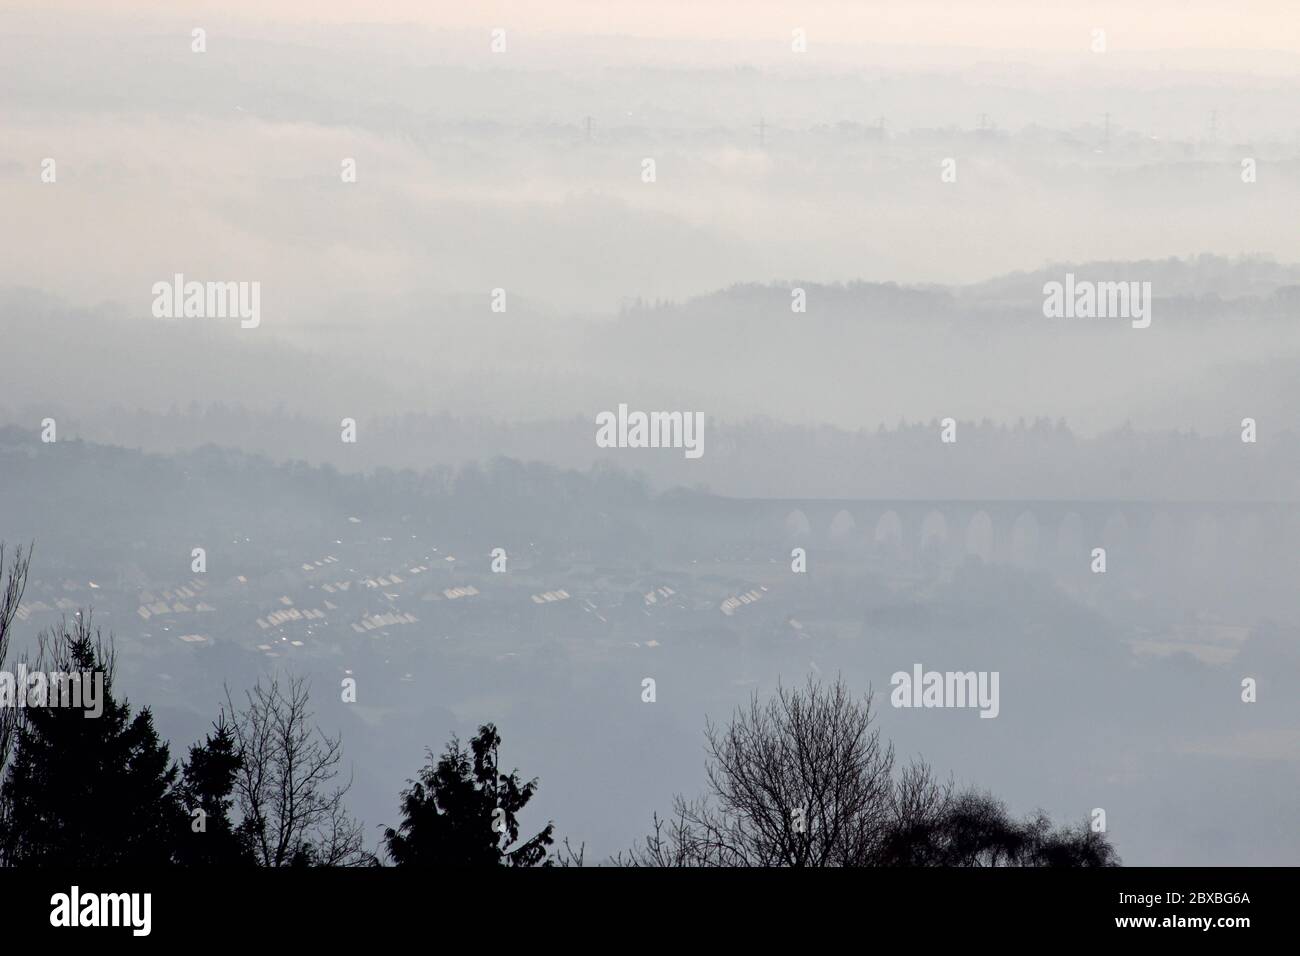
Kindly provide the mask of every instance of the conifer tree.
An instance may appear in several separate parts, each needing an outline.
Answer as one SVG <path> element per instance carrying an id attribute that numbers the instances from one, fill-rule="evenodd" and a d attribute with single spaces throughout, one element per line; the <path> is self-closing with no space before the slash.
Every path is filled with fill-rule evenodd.
<path id="1" fill-rule="evenodd" d="M 193 745 L 182 768 L 181 799 L 188 817 L 188 825 L 178 842 L 177 861 L 189 865 L 255 865 L 247 825 L 234 825 L 229 814 L 234 804 L 234 788 L 242 763 L 235 736 L 223 713 L 214 724 L 204 743 Z"/>
<path id="2" fill-rule="evenodd" d="M 102 696 L 94 708 L 83 698 L 83 706 L 29 706 L 23 709 L 14 734 L 14 749 L 0 789 L 0 847 L 9 865 L 56 865 L 105 866 L 166 864 L 171 861 L 177 835 L 186 820 L 176 787 L 179 769 L 170 760 L 167 743 L 159 739 L 147 706 L 133 716 L 128 702 L 113 694 L 113 655 L 85 615 L 64 623 L 42 638 L 36 670 L 80 674 L 84 687 L 102 679 Z"/>
<path id="3" fill-rule="evenodd" d="M 482 725 L 466 751 L 454 736 L 436 764 L 430 763 L 402 794 L 403 821 L 397 829 L 385 828 L 384 843 L 395 865 L 480 867 L 500 865 L 521 867 L 553 865 L 547 850 L 553 842 L 554 825 L 550 823 L 535 835 L 521 843 L 517 815 L 537 791 L 537 779 L 522 783 L 516 770 L 507 775 L 499 771 L 500 737 L 493 723 Z"/>

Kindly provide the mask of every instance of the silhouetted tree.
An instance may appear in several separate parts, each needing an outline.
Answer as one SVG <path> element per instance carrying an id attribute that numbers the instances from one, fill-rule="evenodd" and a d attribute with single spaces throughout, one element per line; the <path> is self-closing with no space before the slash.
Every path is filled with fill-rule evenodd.
<path id="1" fill-rule="evenodd" d="M 25 556 L 21 547 L 16 549 L 7 567 L 5 558 L 6 552 L 4 544 L 0 542 L 0 623 L 0 670 L 6 669 L 11 640 L 11 629 L 24 593 L 30 562 L 30 549 Z M 16 708 L 4 707 L 0 709 L 0 779 L 7 765 L 20 713 Z"/>
<path id="2" fill-rule="evenodd" d="M 951 796 L 933 816 L 912 821 L 907 827 L 899 827 L 890 834 L 879 862 L 886 865 L 913 866 L 1118 866 L 1120 860 L 1107 839 L 1086 825 L 1053 827 L 1049 818 L 1041 811 L 1020 822 L 1011 817 L 1004 803 L 990 794 L 969 790 Z"/>
<path id="3" fill-rule="evenodd" d="M 177 861 L 189 865 L 252 865 L 255 861 L 250 830 L 246 825 L 235 826 L 229 816 L 234 803 L 233 792 L 242 764 L 234 733 L 223 713 L 214 724 L 204 743 L 193 745 L 183 766 L 180 792 L 184 809 L 188 816 L 188 828 L 178 842 Z"/>
<path id="4" fill-rule="evenodd" d="M 1046 815 L 1040 812 L 1021 826 L 1026 835 L 1025 848 L 1018 863 L 1029 866 L 1080 867 L 1120 866 L 1121 861 L 1116 851 L 1105 835 L 1092 829 L 1086 820 L 1076 824 L 1053 827 Z"/>
<path id="5" fill-rule="evenodd" d="M 88 613 L 41 636 L 36 670 L 81 675 L 84 688 L 98 675 L 102 677 L 102 713 L 94 717 L 90 706 L 27 706 L 16 726 L 11 757 L 0 792 L 2 828 L 0 832 L 0 851 L 9 865 L 74 865 L 86 866 L 153 865 L 169 863 L 185 817 L 175 786 L 179 770 L 170 760 L 167 743 L 158 739 L 148 707 L 132 716 L 129 704 L 113 696 L 113 653 L 91 626 Z"/>
<path id="6" fill-rule="evenodd" d="M 350 816 L 343 800 L 351 784 L 334 785 L 342 755 L 341 735 L 331 738 L 312 722 L 309 687 L 303 678 L 291 677 L 283 684 L 277 677 L 246 692 L 247 706 L 240 711 L 226 695 L 232 718 L 230 726 L 241 762 L 235 780 L 235 800 L 258 865 L 269 867 L 370 865 L 375 856 L 365 849 L 361 824 Z"/>
<path id="7" fill-rule="evenodd" d="M 677 796 L 669 818 L 653 817 L 652 831 L 641 844 L 614 858 L 614 863 L 647 866 L 846 866 L 1115 865 L 1119 860 L 1104 836 L 1083 829 L 1053 828 L 1044 814 L 1019 824 L 1008 816 L 1005 806 L 991 796 L 937 782 L 927 764 L 918 761 L 896 772 L 893 749 L 873 726 L 870 695 L 858 704 L 840 679 L 827 687 L 810 679 L 803 690 L 779 689 L 765 705 L 754 695 L 723 730 L 710 723 L 706 730 L 708 792 L 696 801 Z"/>
<path id="8" fill-rule="evenodd" d="M 503 865 L 522 867 L 554 865 L 546 849 L 553 844 L 553 822 L 521 844 L 517 815 L 537 791 L 537 779 L 522 783 L 516 770 L 507 775 L 499 771 L 500 737 L 493 723 L 482 725 L 466 751 L 454 736 L 442 756 L 424 767 L 418 779 L 402 792 L 403 821 L 397 829 L 386 828 L 384 840 L 389 856 L 398 865 L 473 867 Z M 567 861 L 581 866 L 581 851 L 567 856 Z"/>

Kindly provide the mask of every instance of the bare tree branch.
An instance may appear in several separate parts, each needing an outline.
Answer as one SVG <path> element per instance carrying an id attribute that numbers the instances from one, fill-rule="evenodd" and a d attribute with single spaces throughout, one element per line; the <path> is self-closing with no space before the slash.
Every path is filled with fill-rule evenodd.
<path id="1" fill-rule="evenodd" d="M 304 678 L 291 676 L 283 682 L 276 676 L 246 692 L 247 707 L 236 708 L 227 687 L 227 704 L 233 716 L 232 727 L 243 762 L 236 785 L 236 803 L 260 865 L 270 867 L 298 865 L 347 866 L 371 864 L 375 856 L 364 848 L 363 827 L 346 810 L 345 797 L 352 784 L 334 785 L 342 758 L 342 736 L 330 737 L 312 722 L 309 687 Z"/>

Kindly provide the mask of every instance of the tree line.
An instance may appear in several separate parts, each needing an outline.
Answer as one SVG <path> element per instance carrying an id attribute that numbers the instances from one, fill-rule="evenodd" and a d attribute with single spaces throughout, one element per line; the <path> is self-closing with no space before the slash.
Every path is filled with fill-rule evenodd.
<path id="1" fill-rule="evenodd" d="M 230 691 L 204 740 L 175 762 L 146 705 L 137 709 L 113 690 L 114 650 L 85 612 L 39 635 L 32 671 L 103 674 L 102 714 L 92 719 L 78 706 L 0 707 L 0 866 L 225 866 L 231 867 L 450 866 L 582 866 L 585 848 L 557 842 L 553 822 L 526 836 L 518 820 L 540 783 L 501 769 L 501 735 L 493 724 L 484 724 L 466 745 L 454 736 L 399 794 L 400 821 L 369 847 L 363 826 L 347 810 L 342 741 L 314 724 L 307 682 L 294 676 L 264 678 L 237 699 Z M 607 861 L 612 865 L 647 867 L 1000 866 L 1111 866 L 1120 862 L 1107 836 L 1082 823 L 1056 827 L 1042 812 L 1017 820 L 994 795 L 940 781 L 922 761 L 900 767 L 872 718 L 870 696 L 857 701 L 841 680 L 826 684 L 811 680 L 800 689 L 781 688 L 765 702 L 756 695 L 724 725 L 707 725 L 706 793 L 697 798 L 677 797 L 669 814 L 652 818 L 647 835 Z M 0 545 L 0 670 L 4 670 L 31 556 L 18 550 L 7 563 Z"/>

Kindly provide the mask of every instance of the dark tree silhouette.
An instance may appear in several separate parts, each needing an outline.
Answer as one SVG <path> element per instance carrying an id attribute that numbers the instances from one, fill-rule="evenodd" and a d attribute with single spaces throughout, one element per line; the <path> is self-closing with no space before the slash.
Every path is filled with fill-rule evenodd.
<path id="1" fill-rule="evenodd" d="M 5 669 L 10 647 L 12 625 L 24 592 L 30 563 L 30 548 L 25 556 L 21 547 L 16 549 L 7 567 L 5 545 L 0 541 L 0 617 L 0 669 Z M 12 708 L 0 708 L 0 778 L 7 766 L 19 718 L 19 711 Z"/>
<path id="2" fill-rule="evenodd" d="M 233 716 L 229 726 L 241 759 L 235 782 L 235 798 L 244 832 L 248 834 L 257 863 L 266 867 L 305 866 L 353 866 L 374 864 L 374 855 L 364 848 L 362 825 L 349 815 L 344 800 L 351 783 L 336 785 L 342 754 L 341 736 L 330 737 L 312 722 L 309 687 L 303 678 L 289 676 L 283 684 L 277 677 L 246 692 L 247 706 L 240 711 L 226 695 Z"/>
<path id="3" fill-rule="evenodd" d="M 16 726 L 11 757 L 0 792 L 0 851 L 8 865 L 156 865 L 171 862 L 174 846 L 186 818 L 175 787 L 179 771 L 169 758 L 167 743 L 159 739 L 147 706 L 132 717 L 130 704 L 113 696 L 113 654 L 85 614 L 41 636 L 36 670 L 103 677 L 102 715 L 92 717 L 89 708 L 62 706 L 27 707 Z"/>
<path id="4" fill-rule="evenodd" d="M 708 792 L 696 801 L 677 796 L 669 818 L 653 817 L 652 832 L 637 846 L 613 859 L 618 864 L 649 866 L 846 866 L 1115 865 L 1119 861 L 1106 838 L 1087 829 L 1054 828 L 1042 813 L 1021 824 L 1009 818 L 1005 806 L 991 796 L 938 782 L 923 761 L 896 770 L 893 748 L 872 725 L 870 694 L 860 703 L 853 699 L 841 679 L 826 687 L 810 679 L 803 690 L 779 689 L 765 705 L 754 695 L 747 708 L 738 710 L 726 728 L 706 727 Z"/>
<path id="5" fill-rule="evenodd" d="M 177 847 L 177 862 L 189 865 L 251 865 L 255 863 L 250 828 L 245 825 L 235 826 L 230 817 L 236 780 L 243 764 L 233 731 L 222 713 L 214 724 L 204 743 L 193 745 L 183 766 L 180 795 L 188 820 L 188 830 L 184 831 Z"/>
<path id="6" fill-rule="evenodd" d="M 493 724 L 484 724 L 470 742 L 470 751 L 466 751 L 454 736 L 438 760 L 425 766 L 416 780 L 402 794 L 403 822 L 395 829 L 386 827 L 384 841 L 390 858 L 399 866 L 454 866 L 471 867 L 503 865 L 521 867 L 554 865 L 547 848 L 552 845 L 554 826 L 551 822 L 529 840 L 521 842 L 517 815 L 537 791 L 537 779 L 522 784 L 516 770 L 507 775 L 499 771 L 500 736 Z M 581 866 L 580 853 L 574 861 Z"/>
<path id="7" fill-rule="evenodd" d="M 910 820 L 907 825 L 895 828 L 886 840 L 879 862 L 884 865 L 913 866 L 997 866 L 1090 867 L 1119 865 L 1119 858 L 1105 836 L 1091 830 L 1086 821 L 1078 825 L 1054 827 L 1047 815 L 1041 811 L 1020 822 L 1011 817 L 1004 803 L 990 794 L 969 790 L 950 796 L 934 814 Z"/>

